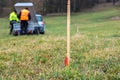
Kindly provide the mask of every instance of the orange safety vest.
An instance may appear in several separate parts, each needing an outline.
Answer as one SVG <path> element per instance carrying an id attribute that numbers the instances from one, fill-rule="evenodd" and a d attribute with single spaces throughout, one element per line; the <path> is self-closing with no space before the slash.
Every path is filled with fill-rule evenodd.
<path id="1" fill-rule="evenodd" d="M 29 16 L 29 11 L 25 9 L 24 9 L 20 11 L 22 12 L 21 13 L 20 20 L 29 20 L 28 14 Z"/>

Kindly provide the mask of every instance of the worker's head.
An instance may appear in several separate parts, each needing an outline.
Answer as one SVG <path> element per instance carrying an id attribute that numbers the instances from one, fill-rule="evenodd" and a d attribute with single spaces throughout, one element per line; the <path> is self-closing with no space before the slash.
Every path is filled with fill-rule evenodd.
<path id="1" fill-rule="evenodd" d="M 27 6 L 25 9 L 29 10 L 28 9 Z"/>
<path id="2" fill-rule="evenodd" d="M 15 8 L 14 6 L 13 10 L 16 14 L 17 12 Z"/>
<path id="3" fill-rule="evenodd" d="M 17 13 L 17 12 L 14 8 L 14 12 Z"/>

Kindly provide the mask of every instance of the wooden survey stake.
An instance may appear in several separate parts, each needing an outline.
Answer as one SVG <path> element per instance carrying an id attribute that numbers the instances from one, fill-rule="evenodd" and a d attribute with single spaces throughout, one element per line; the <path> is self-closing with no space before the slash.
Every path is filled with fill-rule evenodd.
<path id="1" fill-rule="evenodd" d="M 69 66 L 70 64 L 70 0 L 68 0 L 67 3 L 67 54 L 65 58 L 65 66 Z"/>

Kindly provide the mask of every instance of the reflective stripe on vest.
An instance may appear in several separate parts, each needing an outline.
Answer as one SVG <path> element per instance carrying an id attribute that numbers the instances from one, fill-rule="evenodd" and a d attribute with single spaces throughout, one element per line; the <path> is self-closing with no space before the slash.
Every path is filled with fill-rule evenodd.
<path id="1" fill-rule="evenodd" d="M 29 20 L 28 16 L 29 12 L 29 11 L 25 9 L 24 8 L 21 12 L 20 20 Z"/>

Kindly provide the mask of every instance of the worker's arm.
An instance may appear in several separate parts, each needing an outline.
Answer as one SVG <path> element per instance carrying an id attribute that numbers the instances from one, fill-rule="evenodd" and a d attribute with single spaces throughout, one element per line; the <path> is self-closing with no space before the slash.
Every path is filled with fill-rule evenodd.
<path id="1" fill-rule="evenodd" d="M 29 12 L 28 18 L 29 16 L 29 20 L 31 20 L 31 16 Z"/>
<path id="2" fill-rule="evenodd" d="M 20 19 L 21 13 L 21 11 L 18 16 L 19 20 Z"/>

